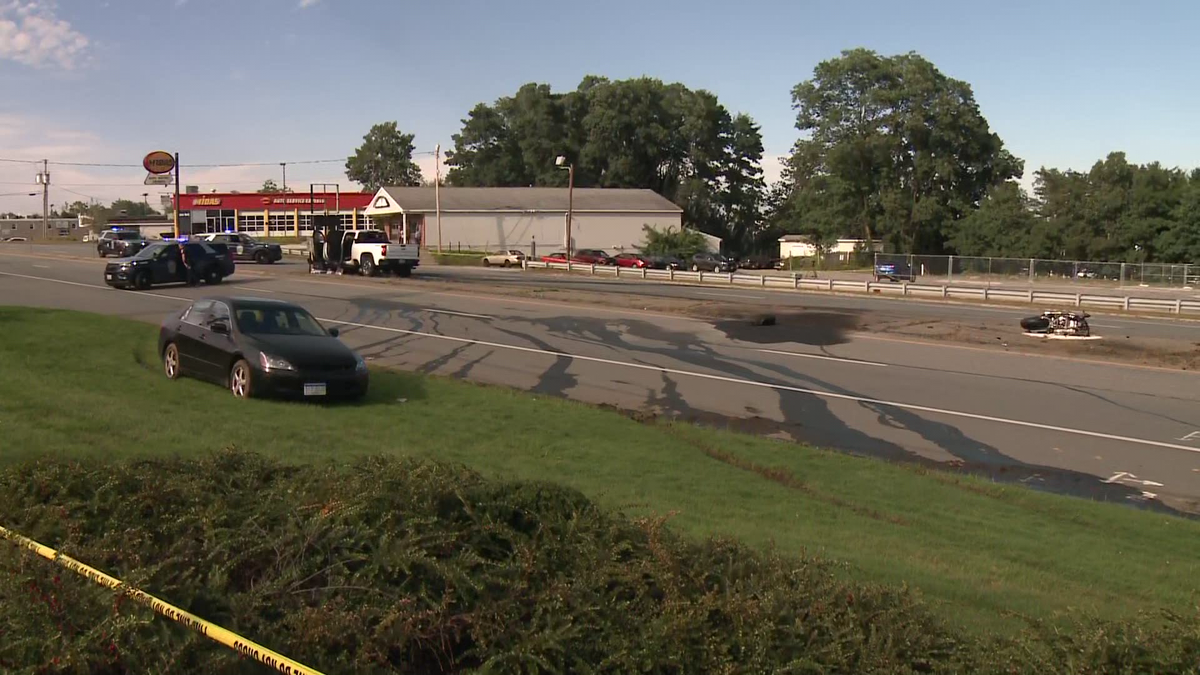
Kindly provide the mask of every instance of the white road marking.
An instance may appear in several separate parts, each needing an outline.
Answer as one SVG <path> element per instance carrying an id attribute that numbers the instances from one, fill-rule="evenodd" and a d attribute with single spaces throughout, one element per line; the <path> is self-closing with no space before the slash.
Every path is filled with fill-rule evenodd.
<path id="1" fill-rule="evenodd" d="M 1200 448 L 1150 440 L 979 414 L 905 403 L 779 384 L 616 360 L 452 336 L 317 317 L 320 321 L 406 335 L 414 335 L 459 343 L 472 344 L 517 351 L 656 372 L 810 395 L 823 398 L 886 406 L 895 408 L 1056 432 L 1200 454 Z M 104 286 L 5 272 L 0 275 L 50 282 L 79 287 L 106 290 Z M 143 291 L 132 293 L 130 297 L 154 297 L 191 303 L 191 298 L 159 294 Z"/>
<path id="2" fill-rule="evenodd" d="M 757 349 L 758 352 L 789 356 L 822 360 L 879 367 L 889 367 L 889 364 L 836 357 L 784 351 L 765 349 Z"/>
<path id="3" fill-rule="evenodd" d="M 0 275 L 34 280 L 45 281 L 66 285 L 102 290 L 118 290 L 116 289 L 110 289 L 106 286 L 41 277 L 8 272 L 0 272 Z M 192 302 L 191 298 L 154 293 L 149 291 L 135 291 L 138 296 L 152 297 L 179 301 Z"/>
<path id="4" fill-rule="evenodd" d="M 438 313 L 482 319 L 493 319 L 494 317 L 478 314 L 431 308 L 418 308 L 422 311 L 434 313 Z"/>
<path id="5" fill-rule="evenodd" d="M 728 297 L 760 300 L 767 299 L 763 296 L 749 295 L 735 293 L 719 292 L 713 292 L 697 291 L 696 294 L 717 297 Z"/>
<path id="6" fill-rule="evenodd" d="M 48 265 L 33 264 L 32 267 L 37 268 L 44 269 L 48 269 L 51 267 Z"/>
<path id="7" fill-rule="evenodd" d="M 1149 446 L 1171 449 L 1200 454 L 1200 449 L 1176 444 L 1045 424 L 879 399 L 745 379 L 609 359 L 473 339 L 441 335 L 431 333 L 317 317 L 322 321 L 372 330 L 419 336 L 442 340 L 538 354 L 683 376 L 810 395 L 825 398 L 871 404 L 996 423 Z"/>
<path id="8" fill-rule="evenodd" d="M 1127 472 L 1118 472 L 1102 482 L 1110 484 L 1119 482 L 1130 483 L 1151 487 L 1163 487 L 1164 483 L 1140 479 L 1136 476 Z"/>
<path id="9" fill-rule="evenodd" d="M 1176 440 L 1185 441 L 1200 441 L 1200 431 L 1194 431 Z"/>

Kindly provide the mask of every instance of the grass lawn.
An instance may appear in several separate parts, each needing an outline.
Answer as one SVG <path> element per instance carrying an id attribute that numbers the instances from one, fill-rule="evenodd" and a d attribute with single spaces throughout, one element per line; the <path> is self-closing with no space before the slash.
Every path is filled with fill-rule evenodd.
<path id="1" fill-rule="evenodd" d="M 1189 607 L 1200 570 L 1200 523 L 901 466 L 744 435 L 671 424 L 647 425 L 583 404 L 457 381 L 374 369 L 371 394 L 362 405 L 325 408 L 308 404 L 237 400 L 218 386 L 191 380 L 167 381 L 154 354 L 156 327 L 121 319 L 69 312 L 0 308 L 0 462 L 16 462 L 46 455 L 112 458 L 167 454 L 194 455 L 233 445 L 298 463 L 380 453 L 423 455 L 464 463 L 492 476 L 551 480 L 575 486 L 605 505 L 633 514 L 674 513 L 673 527 L 692 536 L 733 535 L 753 545 L 814 554 L 846 563 L 846 573 L 860 579 L 915 587 L 951 621 L 971 630 L 1015 628 L 1021 615 L 1045 618 L 1073 608 L 1117 619 L 1141 610 Z"/>

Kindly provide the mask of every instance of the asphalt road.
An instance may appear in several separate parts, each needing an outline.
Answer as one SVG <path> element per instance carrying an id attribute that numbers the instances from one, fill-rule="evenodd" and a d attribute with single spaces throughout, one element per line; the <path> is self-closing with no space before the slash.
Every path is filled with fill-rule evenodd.
<path id="1" fill-rule="evenodd" d="M 1064 360 L 973 349 L 847 336 L 835 344 L 813 345 L 787 341 L 767 327 L 736 336 L 710 323 L 678 316 L 478 294 L 477 290 L 496 283 L 521 284 L 532 278 L 519 272 L 422 268 L 417 275 L 460 280 L 460 290 L 431 290 L 430 285 L 285 273 L 288 267 L 262 268 L 244 264 L 217 292 L 297 300 L 325 321 L 341 325 L 345 341 L 376 363 L 522 388 L 538 393 L 739 428 L 885 458 L 954 463 L 966 469 L 1039 488 L 1165 509 L 1200 499 L 1200 377 L 1194 373 Z M 104 287 L 98 261 L 68 259 L 0 249 L 0 303 L 97 311 L 155 322 L 188 299 L 210 294 L 209 288 L 162 287 L 143 294 Z M 803 294 L 803 304 L 883 303 L 896 308 L 896 302 Z M 785 293 L 739 291 L 746 301 L 770 306 L 794 301 Z M 716 289 L 637 284 L 641 293 L 688 294 Z M 631 283 L 569 277 L 561 282 L 595 287 Z M 934 311 L 1009 311 L 922 304 Z M 1146 321 L 1175 330 L 1174 323 Z"/>
<path id="2" fill-rule="evenodd" d="M 543 288 L 549 284 L 558 289 L 605 293 L 631 294 L 698 301 L 723 301 L 749 306 L 870 312 L 874 315 L 892 318 L 992 319 L 1010 317 L 1015 327 L 1020 318 L 1038 314 L 1044 309 L 1036 305 L 1012 308 L 917 300 L 909 298 L 877 297 L 849 294 L 831 294 L 821 291 L 800 292 L 784 289 L 729 288 L 718 286 L 596 277 L 560 271 L 506 269 L 489 269 L 470 267 L 425 267 L 419 272 L 423 278 L 510 287 Z M 1150 317 L 1130 318 L 1089 308 L 1089 321 L 1097 335 L 1105 332 L 1137 335 L 1152 338 L 1200 341 L 1200 321 Z"/>

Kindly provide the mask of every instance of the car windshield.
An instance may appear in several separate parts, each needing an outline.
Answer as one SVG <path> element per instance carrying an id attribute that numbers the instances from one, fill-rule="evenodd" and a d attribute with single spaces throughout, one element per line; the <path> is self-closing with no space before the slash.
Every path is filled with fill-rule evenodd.
<path id="1" fill-rule="evenodd" d="M 282 335 L 327 336 L 327 332 L 311 314 L 299 307 L 284 305 L 279 306 L 257 305 L 239 305 L 236 309 L 236 318 L 239 331 L 249 335 Z"/>

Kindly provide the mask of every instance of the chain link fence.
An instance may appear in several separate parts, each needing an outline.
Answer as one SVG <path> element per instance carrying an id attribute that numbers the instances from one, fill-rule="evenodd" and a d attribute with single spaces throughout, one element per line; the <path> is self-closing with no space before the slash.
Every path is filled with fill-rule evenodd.
<path id="1" fill-rule="evenodd" d="M 949 282 L 1008 283 L 1023 281 L 1028 283 L 1065 282 L 1098 286 L 1149 286 L 1169 288 L 1185 288 L 1200 285 L 1200 265 L 1185 264 L 1132 263 L 981 257 L 896 254 L 876 253 L 874 264 L 907 264 L 919 280 Z"/>

